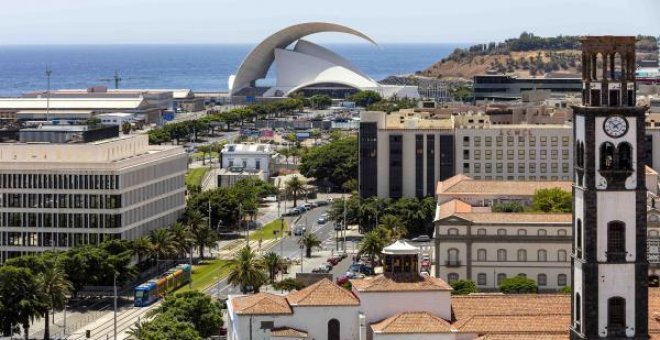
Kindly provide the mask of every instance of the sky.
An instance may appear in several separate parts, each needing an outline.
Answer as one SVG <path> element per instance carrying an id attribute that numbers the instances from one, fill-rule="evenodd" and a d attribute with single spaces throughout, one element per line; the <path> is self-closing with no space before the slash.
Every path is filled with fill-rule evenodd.
<path id="1" fill-rule="evenodd" d="M 346 25 L 361 31 L 380 43 L 478 43 L 501 40 L 517 36 L 524 30 L 542 36 L 591 34 L 596 35 L 660 35 L 660 0 L 654 0 L 423 0 L 175 0 L 0 0 L 0 45 L 69 44 L 220 43 L 237 43 L 256 44 L 270 34 L 289 25 L 303 22 L 324 21 Z M 335 33 L 324 33 L 312 39 L 318 42 L 361 42 L 358 38 Z"/>

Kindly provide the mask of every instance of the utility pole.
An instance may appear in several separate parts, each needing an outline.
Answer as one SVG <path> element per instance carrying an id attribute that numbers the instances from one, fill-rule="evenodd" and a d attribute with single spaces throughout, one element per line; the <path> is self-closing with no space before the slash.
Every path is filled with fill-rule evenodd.
<path id="1" fill-rule="evenodd" d="M 66 338 L 66 309 L 67 307 L 65 303 L 64 308 L 64 313 L 63 330 L 64 335 Z"/>
<path id="2" fill-rule="evenodd" d="M 212 211 L 211 205 L 211 201 L 209 198 L 208 205 L 208 221 L 209 229 L 212 229 L 211 218 L 211 209 Z"/>
<path id="3" fill-rule="evenodd" d="M 47 68 L 45 72 L 47 77 L 47 99 L 46 118 L 46 122 L 50 121 L 49 120 L 50 100 L 50 82 L 51 78 L 52 70 L 51 70 Z"/>
<path id="4" fill-rule="evenodd" d="M 117 277 L 117 273 L 115 270 L 114 275 L 113 281 L 114 295 L 114 340 L 117 340 L 117 286 L 116 281 Z"/>
<path id="5" fill-rule="evenodd" d="M 343 226 L 342 231 L 343 235 L 342 246 L 343 251 L 346 252 L 346 237 L 347 221 L 347 217 L 346 203 L 346 199 L 343 198 L 343 194 L 342 193 L 343 204 L 344 202 L 343 207 L 344 207 L 343 212 L 344 217 L 343 218 Z"/>
<path id="6" fill-rule="evenodd" d="M 283 257 L 283 248 L 284 236 L 283 232 L 284 228 L 284 218 L 282 217 L 280 217 L 281 223 L 280 232 L 281 236 L 280 243 L 280 257 Z"/>

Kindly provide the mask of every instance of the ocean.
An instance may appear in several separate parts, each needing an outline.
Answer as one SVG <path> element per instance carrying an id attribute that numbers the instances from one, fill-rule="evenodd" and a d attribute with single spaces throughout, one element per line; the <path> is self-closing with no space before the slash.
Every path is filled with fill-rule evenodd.
<path id="1" fill-rule="evenodd" d="M 51 89 L 84 88 L 96 85 L 114 86 L 113 76 L 116 70 L 121 77 L 120 88 L 189 88 L 199 92 L 216 91 L 226 91 L 228 77 L 234 73 L 253 45 L 218 44 L 214 45 L 73 45 L 51 46 L 0 46 L 0 96 L 15 96 L 25 92 L 45 89 L 47 85 L 46 68 L 51 70 Z M 409 74 L 424 69 L 448 54 L 456 48 L 467 46 L 459 44 L 383 44 L 378 47 L 367 44 L 322 44 L 351 61 L 372 78 L 380 80 L 388 76 Z M 267 78 L 258 84 L 266 86 L 274 84 L 274 74 L 272 69 Z"/>

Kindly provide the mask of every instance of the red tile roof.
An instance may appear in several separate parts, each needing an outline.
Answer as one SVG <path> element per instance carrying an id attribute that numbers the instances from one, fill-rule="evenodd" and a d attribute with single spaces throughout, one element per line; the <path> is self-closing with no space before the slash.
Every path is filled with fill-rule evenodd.
<path id="1" fill-rule="evenodd" d="M 452 290 L 451 286 L 441 279 L 433 277 L 422 277 L 416 274 L 411 275 L 399 274 L 383 274 L 373 277 L 369 277 L 362 279 L 351 280 L 352 286 L 357 290 L 361 292 L 390 292 L 413 291 L 448 291 Z"/>
<path id="2" fill-rule="evenodd" d="M 232 299 L 232 306 L 234 311 L 238 314 L 265 315 L 282 314 L 292 314 L 292 311 L 284 296 L 276 295 L 268 293 L 256 293 L 258 294 L 237 297 Z"/>
<path id="3" fill-rule="evenodd" d="M 353 294 L 353 293 L 337 285 L 326 278 L 321 280 L 299 291 L 294 292 L 287 295 L 286 299 L 291 306 L 356 306 L 360 304 L 360 302 Z"/>
<path id="4" fill-rule="evenodd" d="M 371 328 L 375 333 L 392 334 L 413 333 L 411 334 L 422 333 L 447 333 L 452 332 L 451 324 L 447 321 L 428 312 L 404 312 L 375 323 L 371 323 Z"/>

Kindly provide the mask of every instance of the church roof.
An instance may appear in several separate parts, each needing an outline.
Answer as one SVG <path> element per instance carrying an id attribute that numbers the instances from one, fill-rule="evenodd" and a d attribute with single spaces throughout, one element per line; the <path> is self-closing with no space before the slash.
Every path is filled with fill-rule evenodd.
<path id="1" fill-rule="evenodd" d="M 237 297 L 232 299 L 232 306 L 234 311 L 238 314 L 265 315 L 282 314 L 291 314 L 293 313 L 285 297 L 268 293 L 256 293 L 258 294 Z"/>
<path id="2" fill-rule="evenodd" d="M 360 304 L 358 298 L 353 295 L 353 293 L 335 284 L 326 278 L 325 278 L 305 288 L 287 295 L 286 299 L 291 306 L 356 306 Z"/>
<path id="3" fill-rule="evenodd" d="M 403 312 L 405 313 L 400 313 L 378 322 L 370 324 L 374 333 L 391 334 L 395 334 L 410 333 L 414 334 L 421 333 L 447 333 L 452 332 L 451 324 L 447 321 L 428 312 Z"/>
<path id="4" fill-rule="evenodd" d="M 451 286 L 441 279 L 433 277 L 423 277 L 417 274 L 400 274 L 383 274 L 373 277 L 368 277 L 363 279 L 351 280 L 353 288 L 360 292 L 385 292 L 440 291 L 452 291 Z"/>

